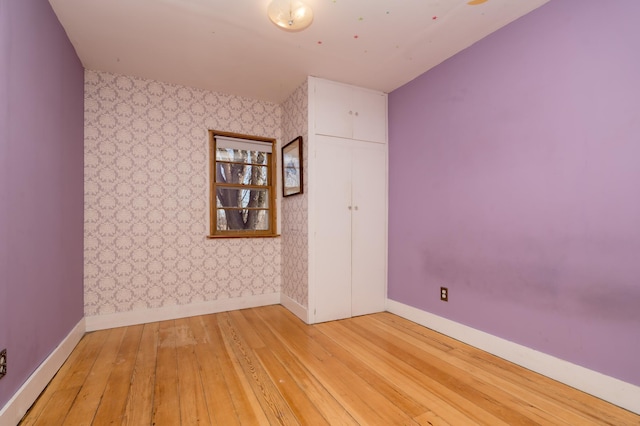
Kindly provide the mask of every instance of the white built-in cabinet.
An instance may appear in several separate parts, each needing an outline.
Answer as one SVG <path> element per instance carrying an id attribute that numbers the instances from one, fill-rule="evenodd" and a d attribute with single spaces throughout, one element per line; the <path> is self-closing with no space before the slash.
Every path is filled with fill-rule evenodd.
<path id="1" fill-rule="evenodd" d="M 387 98 L 386 94 L 326 80 L 315 79 L 315 119 L 312 128 L 316 134 L 383 143 L 387 142 Z"/>
<path id="2" fill-rule="evenodd" d="M 386 299 L 387 265 L 387 99 L 386 94 L 330 81 L 309 77 L 309 130 L 309 153 L 308 164 L 309 180 L 309 293 L 308 322 L 313 323 L 384 311 Z M 362 99 L 363 107 L 356 107 L 358 99 Z"/>

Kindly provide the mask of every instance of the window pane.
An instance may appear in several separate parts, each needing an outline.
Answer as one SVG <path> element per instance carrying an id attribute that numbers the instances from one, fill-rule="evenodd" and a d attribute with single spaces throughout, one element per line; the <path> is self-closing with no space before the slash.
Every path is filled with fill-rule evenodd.
<path id="1" fill-rule="evenodd" d="M 268 154 L 261 151 L 253 151 L 224 148 L 217 148 L 216 153 L 216 160 L 221 161 L 225 161 L 241 163 L 261 164 L 266 166 L 268 159 L 267 161 Z"/>
<path id="2" fill-rule="evenodd" d="M 237 189 L 218 187 L 216 191 L 217 207 L 248 208 L 269 208 L 269 193 L 267 189 Z"/>
<path id="3" fill-rule="evenodd" d="M 256 185 L 265 186 L 269 184 L 268 179 L 269 175 L 267 166 L 255 166 L 240 164 L 217 163 L 216 170 L 216 182 L 232 184 Z"/>
<path id="4" fill-rule="evenodd" d="M 265 231 L 269 229 L 269 214 L 268 210 L 229 209 L 217 209 L 217 230 L 224 231 L 232 230 L 235 231 L 248 231 L 263 230 Z"/>

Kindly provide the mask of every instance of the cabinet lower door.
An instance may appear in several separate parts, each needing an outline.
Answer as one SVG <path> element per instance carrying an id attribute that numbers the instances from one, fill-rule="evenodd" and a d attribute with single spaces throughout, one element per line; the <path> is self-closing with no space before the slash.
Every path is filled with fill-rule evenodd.
<path id="1" fill-rule="evenodd" d="M 328 137 L 319 137 L 314 161 L 315 167 L 314 179 L 316 179 L 314 199 L 316 200 L 314 259 L 315 270 L 313 284 L 315 323 L 351 317 L 351 208 L 351 151 L 346 140 Z"/>
<path id="2" fill-rule="evenodd" d="M 352 153 L 352 198 L 353 202 L 352 225 L 352 254 L 351 261 L 352 271 L 351 276 L 352 294 L 352 316 L 384 311 L 386 298 L 387 231 L 386 220 L 387 215 L 386 162 L 386 146 L 373 143 L 361 143 L 354 146 Z"/>
<path id="3" fill-rule="evenodd" d="M 383 311 L 385 307 L 386 293 L 386 223 L 387 207 L 386 184 L 386 145 L 328 137 L 318 137 L 315 159 L 317 182 L 314 197 L 316 201 L 314 260 L 315 270 L 313 284 L 315 323 Z"/>

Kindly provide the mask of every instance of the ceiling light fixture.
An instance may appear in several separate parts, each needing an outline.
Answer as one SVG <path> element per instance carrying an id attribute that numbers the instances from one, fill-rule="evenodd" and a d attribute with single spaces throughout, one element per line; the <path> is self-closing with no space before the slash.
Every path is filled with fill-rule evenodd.
<path id="1" fill-rule="evenodd" d="M 313 12 L 311 8 L 303 2 L 298 0 L 272 0 L 267 9 L 267 13 L 271 21 L 280 28 L 286 31 L 294 32 L 303 30 L 310 26 L 313 20 Z"/>

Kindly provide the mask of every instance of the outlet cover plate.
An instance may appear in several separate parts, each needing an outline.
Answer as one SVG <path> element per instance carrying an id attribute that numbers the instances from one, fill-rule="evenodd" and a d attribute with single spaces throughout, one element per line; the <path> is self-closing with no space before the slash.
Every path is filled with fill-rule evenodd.
<path id="1" fill-rule="evenodd" d="M 441 287 L 440 290 L 440 300 L 445 302 L 448 301 L 448 288 L 446 287 Z"/>
<path id="2" fill-rule="evenodd" d="M 7 351 L 8 350 L 4 349 L 0 352 L 0 378 L 2 378 L 5 374 L 6 376 L 7 368 Z"/>

